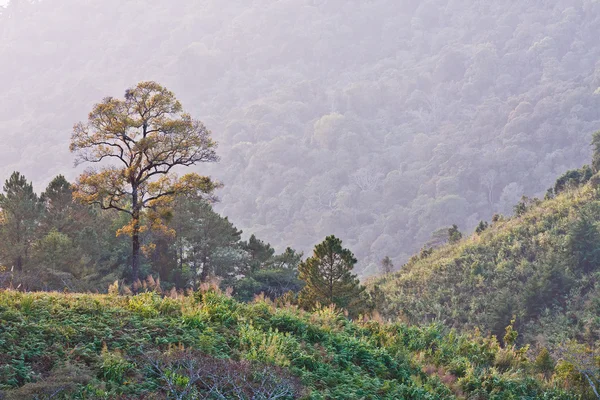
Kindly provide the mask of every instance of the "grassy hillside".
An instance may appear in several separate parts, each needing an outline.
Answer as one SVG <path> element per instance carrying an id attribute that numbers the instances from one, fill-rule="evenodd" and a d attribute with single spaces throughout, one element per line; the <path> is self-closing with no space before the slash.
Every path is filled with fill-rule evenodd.
<path id="1" fill-rule="evenodd" d="M 476 335 L 459 335 L 435 325 L 420 328 L 399 324 L 382 324 L 374 321 L 352 322 L 330 309 L 310 314 L 288 307 L 276 308 L 269 302 L 258 300 L 251 304 L 239 303 L 225 295 L 209 290 L 178 299 L 147 293 L 132 297 L 80 294 L 0 292 L 0 392 L 0 398 L 12 399 L 39 398 L 184 398 L 285 399 L 298 398 L 321 399 L 451 399 L 455 398 L 500 399 L 577 399 L 572 389 L 567 393 L 555 388 L 565 385 L 563 378 L 543 379 L 544 365 L 530 362 L 524 349 L 500 346 L 497 340 Z"/>
<path id="2" fill-rule="evenodd" d="M 556 197 L 542 201 L 525 199 L 515 207 L 515 216 L 511 218 L 497 218 L 488 228 L 453 245 L 447 245 L 433 252 L 425 251 L 414 257 L 395 274 L 375 280 L 372 284 L 380 289 L 384 298 L 381 303 L 380 311 L 387 317 L 401 316 L 411 322 L 439 321 L 448 326 L 455 327 L 478 328 L 500 336 L 512 317 L 516 316 L 516 326 L 525 342 L 552 346 L 570 337 L 593 344 L 599 339 L 600 327 L 600 235 L 598 229 L 600 218 L 600 199 L 596 176 L 586 185 L 564 190 Z"/>

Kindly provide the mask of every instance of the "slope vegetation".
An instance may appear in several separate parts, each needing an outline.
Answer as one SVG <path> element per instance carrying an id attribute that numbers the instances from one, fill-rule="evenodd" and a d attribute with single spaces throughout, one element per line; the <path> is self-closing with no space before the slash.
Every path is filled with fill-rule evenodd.
<path id="1" fill-rule="evenodd" d="M 402 324 L 382 324 L 374 321 L 352 322 L 329 308 L 310 315 L 290 307 L 278 308 L 260 299 L 251 304 L 238 303 L 225 295 L 208 290 L 177 299 L 146 293 L 131 297 L 45 293 L 26 294 L 10 291 L 0 293 L 0 398 L 61 398 L 78 399 L 122 398 L 293 399 L 444 399 L 465 398 L 498 399 L 514 398 L 575 399 L 577 395 L 559 390 L 560 381 L 546 381 L 537 373 L 540 369 L 526 360 L 524 351 L 513 346 L 504 348 L 493 338 L 445 332 L 440 326 L 412 327 Z"/>
<path id="2" fill-rule="evenodd" d="M 567 338 L 573 338 L 590 343 L 597 341 L 600 327 L 600 237 L 598 227 L 600 216 L 600 197 L 597 186 L 598 177 L 594 176 L 589 183 L 576 188 L 558 180 L 562 192 L 555 197 L 543 201 L 524 198 L 515 208 L 515 215 L 510 218 L 496 217 L 488 228 L 483 223 L 479 232 L 453 245 L 447 245 L 434 251 L 424 250 L 402 267 L 400 272 L 375 280 L 370 284 L 382 293 L 380 312 L 389 317 L 401 316 L 410 322 L 439 321 L 450 327 L 478 328 L 500 336 L 511 319 L 516 317 L 516 326 L 527 343 L 555 344 Z"/>

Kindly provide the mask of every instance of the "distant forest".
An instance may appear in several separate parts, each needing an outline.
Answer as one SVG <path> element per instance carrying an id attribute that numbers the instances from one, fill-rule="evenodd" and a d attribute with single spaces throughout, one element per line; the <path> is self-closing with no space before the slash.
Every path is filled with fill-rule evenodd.
<path id="1" fill-rule="evenodd" d="M 600 3 L 593 0 L 552 1 L 473 1 L 437 0 L 415 1 L 379 0 L 352 2 L 333 0 L 242 1 L 74 0 L 12 1 L 0 11 L 0 175 L 4 181 L 16 169 L 33 181 L 38 192 L 61 172 L 70 180 L 77 176 L 67 147 L 74 122 L 84 119 L 94 103 L 108 95 L 118 96 L 132 83 L 145 79 L 158 80 L 174 91 L 189 111 L 212 129 L 222 161 L 202 170 L 224 183 L 216 209 L 246 233 L 254 233 L 283 253 L 287 245 L 305 253 L 329 233 L 340 237 L 359 259 L 358 271 L 365 275 L 377 273 L 381 259 L 387 256 L 398 266 L 430 240 L 434 231 L 456 224 L 463 231 L 472 231 L 481 220 L 489 220 L 494 213 L 509 213 L 522 195 L 542 195 L 564 171 L 578 167 L 590 158 L 590 134 L 600 126 L 600 41 Z"/>

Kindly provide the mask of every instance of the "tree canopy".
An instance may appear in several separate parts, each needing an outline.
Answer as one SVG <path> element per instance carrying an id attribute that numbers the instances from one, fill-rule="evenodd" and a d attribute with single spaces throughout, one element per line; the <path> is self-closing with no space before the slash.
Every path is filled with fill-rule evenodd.
<path id="1" fill-rule="evenodd" d="M 140 234 L 142 230 L 142 212 L 147 209 L 165 208 L 179 194 L 204 194 L 211 195 L 218 185 L 209 178 L 192 172 L 179 178 L 175 173 L 176 167 L 188 167 L 203 162 L 217 162 L 218 158 L 215 152 L 216 143 L 212 140 L 210 131 L 200 122 L 184 112 L 180 102 L 175 98 L 174 94 L 155 82 L 143 82 L 127 90 L 123 99 L 108 97 L 94 107 L 86 123 L 80 122 L 74 126 L 70 149 L 77 155 L 77 162 L 95 163 L 116 160 L 116 163 L 89 169 L 80 176 L 75 188 L 75 197 L 84 203 L 97 204 L 103 209 L 114 209 L 129 215 L 130 221 L 118 231 L 132 236 L 132 281 L 139 280 Z M 156 216 L 152 224 L 159 223 Z"/>
<path id="2" fill-rule="evenodd" d="M 307 283 L 299 294 L 300 302 L 304 307 L 312 308 L 317 305 L 326 306 L 334 305 L 347 310 L 355 315 L 359 312 L 368 308 L 364 290 L 357 278 L 352 272 L 357 261 L 351 251 L 342 247 L 342 241 L 333 235 L 325 238 L 323 242 L 315 246 L 312 256 L 299 265 L 299 279 Z"/>

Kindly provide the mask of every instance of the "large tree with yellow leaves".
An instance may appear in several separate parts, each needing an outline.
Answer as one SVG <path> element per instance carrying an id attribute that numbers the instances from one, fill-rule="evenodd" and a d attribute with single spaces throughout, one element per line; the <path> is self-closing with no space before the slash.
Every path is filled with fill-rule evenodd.
<path id="1" fill-rule="evenodd" d="M 183 111 L 182 105 L 169 90 L 154 82 L 143 82 L 127 90 L 124 99 L 109 97 L 94 106 L 86 123 L 80 122 L 74 126 L 70 148 L 77 156 L 77 163 L 87 162 L 99 165 L 87 170 L 80 176 L 75 186 L 74 197 L 85 203 L 98 205 L 104 209 L 113 209 L 130 215 L 130 223 L 119 230 L 117 234 L 129 234 L 132 239 L 132 278 L 134 282 L 139 279 L 140 256 L 140 235 L 146 227 L 141 220 L 146 215 L 152 223 L 156 223 L 157 210 L 164 209 L 180 194 L 192 194 L 210 196 L 219 185 L 208 177 L 192 173 L 179 177 L 174 171 L 180 167 L 187 167 L 203 162 L 215 162 L 219 160 L 215 152 L 216 144 L 211 137 L 211 133 L 202 123 Z"/>

